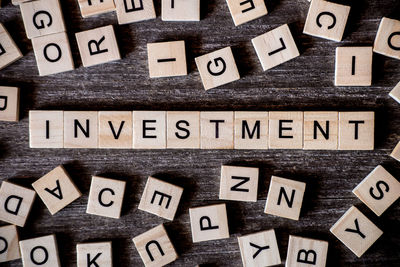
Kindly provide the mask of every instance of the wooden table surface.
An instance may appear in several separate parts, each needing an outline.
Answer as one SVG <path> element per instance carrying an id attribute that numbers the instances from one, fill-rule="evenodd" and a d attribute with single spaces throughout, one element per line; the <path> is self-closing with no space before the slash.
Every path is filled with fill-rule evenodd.
<path id="1" fill-rule="evenodd" d="M 242 266 L 236 236 L 274 228 L 277 234 L 281 257 L 285 259 L 289 234 L 321 239 L 329 241 L 328 266 L 400 266 L 400 209 L 398 200 L 380 217 L 376 216 L 351 193 L 352 189 L 380 163 L 396 177 L 400 177 L 400 164 L 388 156 L 400 137 L 400 106 L 387 95 L 400 79 L 400 61 L 374 54 L 373 87 L 337 87 L 333 86 L 335 49 L 339 46 L 372 45 L 382 16 L 400 19 L 400 2 L 396 0 L 366 1 L 338 1 L 352 4 L 350 16 L 342 42 L 334 42 L 301 34 L 310 2 L 306 0 L 267 0 L 268 15 L 238 27 L 234 25 L 225 0 L 202 0 L 202 20 L 198 22 L 162 22 L 160 18 L 160 0 L 155 1 L 158 19 L 119 26 L 114 12 L 82 20 L 76 0 L 62 0 L 62 6 L 75 63 L 77 70 L 39 78 L 31 43 L 26 37 L 19 9 L 7 2 L 0 10 L 0 20 L 7 28 L 24 54 L 23 58 L 0 72 L 0 84 L 21 87 L 21 121 L 17 123 L 0 122 L 0 177 L 27 186 L 57 166 L 63 164 L 83 193 L 82 197 L 52 217 L 40 199 L 36 200 L 26 226 L 20 229 L 20 238 L 25 239 L 54 233 L 57 237 L 62 266 L 74 266 L 76 262 L 76 244 L 84 241 L 113 240 L 114 266 L 143 266 L 131 238 L 163 222 L 180 257 L 170 266 L 193 266 L 206 263 L 212 266 Z M 371 110 L 376 112 L 376 150 L 361 152 L 284 150 L 244 151 L 192 150 L 149 150 L 28 149 L 28 113 L 30 109 L 85 110 L 305 110 Z M 261 173 L 257 203 L 227 202 L 231 239 L 192 244 L 188 208 L 221 202 L 218 197 L 221 164 L 229 164 L 260 167 Z M 384 231 L 383 236 L 359 259 L 329 232 L 330 228 L 352 204 L 356 206 Z M 123 60 L 88 68 L 82 67 L 74 33 L 113 23 Z M 271 174 L 307 182 L 307 188 L 299 222 L 263 214 Z M 250 40 L 285 23 L 289 24 L 302 56 L 267 71 L 263 72 Z M 146 43 L 165 40 L 185 40 L 188 60 L 189 75 L 182 77 L 150 79 L 148 74 Z M 117 220 L 85 214 L 92 174 L 128 181 L 121 219 Z M 175 183 L 185 189 L 175 220 L 171 222 L 137 209 L 146 180 L 149 175 Z M 206 92 L 203 88 L 193 59 L 198 56 L 231 45 L 242 79 Z M 21 261 L 14 261 L 3 266 L 21 266 Z"/>

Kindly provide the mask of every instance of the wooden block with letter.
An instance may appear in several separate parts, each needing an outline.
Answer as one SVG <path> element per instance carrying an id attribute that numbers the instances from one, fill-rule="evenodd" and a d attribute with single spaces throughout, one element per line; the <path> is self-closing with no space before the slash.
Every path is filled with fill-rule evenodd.
<path id="1" fill-rule="evenodd" d="M 112 218 L 118 219 L 120 217 L 123 201 L 126 184 L 126 182 L 118 180 L 106 178 L 95 176 L 93 175 L 90 189 L 87 208 L 86 212 L 90 214 Z"/>
<path id="2" fill-rule="evenodd" d="M 0 263 L 12 261 L 21 258 L 19 248 L 19 239 L 17 229 L 18 228 L 14 225 L 7 225 L 5 226 L 1 226 L 0 229 Z"/>
<path id="3" fill-rule="evenodd" d="M 201 134 L 201 149 L 232 149 L 234 146 L 234 126 L 233 122 L 234 112 L 200 112 Z"/>
<path id="4" fill-rule="evenodd" d="M 240 76 L 232 52 L 231 47 L 227 47 L 222 49 L 209 53 L 199 57 L 195 58 L 195 61 L 201 77 L 203 85 L 206 90 L 220 86 L 240 79 Z"/>
<path id="5" fill-rule="evenodd" d="M 84 67 L 88 67 L 109 62 L 121 59 L 118 46 L 115 35 L 114 30 L 112 25 L 102 27 L 93 29 L 81 32 L 75 34 L 77 41 L 82 61 Z"/>
<path id="6" fill-rule="evenodd" d="M 285 112 L 275 111 L 273 112 L 269 112 L 269 149 L 303 149 L 303 112 Z"/>
<path id="7" fill-rule="evenodd" d="M 384 17 L 383 17 L 380 23 L 378 31 L 375 39 L 373 51 L 380 54 L 397 59 L 400 59 L 400 42 L 398 41 L 400 37 L 400 21 Z"/>
<path id="8" fill-rule="evenodd" d="M 361 257 L 366 251 L 383 233 L 378 227 L 374 224 L 363 214 L 355 207 L 353 206 L 331 227 L 330 231 L 344 244 L 358 257 Z"/>
<path id="9" fill-rule="evenodd" d="M 374 150 L 374 112 L 339 112 L 339 143 L 338 150 Z"/>
<path id="10" fill-rule="evenodd" d="M 161 0 L 161 17 L 163 21 L 200 21 L 200 0 Z"/>
<path id="11" fill-rule="evenodd" d="M 0 70 L 11 64 L 19 59 L 23 56 L 17 45 L 15 43 L 12 38 L 3 25 L 3 24 L 0 23 Z"/>
<path id="12" fill-rule="evenodd" d="M 289 28 L 287 24 L 281 26 L 261 35 L 256 37 L 251 40 L 263 69 L 265 71 L 279 65 L 292 59 L 300 55 L 297 47 Z"/>
<path id="13" fill-rule="evenodd" d="M 355 189 L 354 187 L 353 193 L 365 204 L 377 215 L 379 216 L 391 205 L 400 197 L 400 182 L 395 178 L 381 166 L 379 164 Z"/>
<path id="14" fill-rule="evenodd" d="M 137 1 L 131 0 L 114 0 L 115 4 L 118 21 L 119 24 L 124 24 L 142 21 L 156 18 L 156 15 L 154 7 L 153 0 L 141 0 Z"/>
<path id="15" fill-rule="evenodd" d="M 98 112 L 94 111 L 64 111 L 64 148 L 98 148 Z"/>
<path id="16" fill-rule="evenodd" d="M 389 95 L 400 104 L 400 82 L 390 91 Z"/>
<path id="17" fill-rule="evenodd" d="M 99 111 L 98 116 L 99 130 L 99 148 L 132 148 L 133 129 L 132 122 L 132 112 L 128 111 Z"/>
<path id="18" fill-rule="evenodd" d="M 317 267 L 325 267 L 326 265 L 328 250 L 328 242 L 326 241 L 307 238 L 290 235 L 289 238 L 287 257 L 285 266 L 290 267 L 314 266 Z"/>
<path id="19" fill-rule="evenodd" d="M 157 267 L 164 266 L 176 260 L 178 257 L 173 245 L 171 242 L 163 225 L 162 224 L 132 239 L 145 266 L 148 267 Z"/>
<path id="20" fill-rule="evenodd" d="M 303 182 L 296 181 L 278 177 L 272 176 L 268 193 L 268 195 L 264 212 L 269 214 L 282 217 L 294 220 L 299 220 L 300 212 L 303 200 L 306 184 Z"/>
<path id="21" fill-rule="evenodd" d="M 139 204 L 138 209 L 154 214 L 161 217 L 172 221 L 174 218 L 183 192 L 183 188 L 177 186 L 160 180 L 149 176 L 143 193 Z"/>
<path id="22" fill-rule="evenodd" d="M 14 122 L 19 121 L 20 91 L 20 89 L 16 87 L 0 86 L 0 121 L 7 121 Z"/>
<path id="23" fill-rule="evenodd" d="M 24 227 L 28 216 L 31 210 L 35 197 L 35 191 L 21 186 L 16 185 L 6 181 L 3 181 L 0 190 L 0 220 L 22 227 Z"/>
<path id="24" fill-rule="evenodd" d="M 49 210 L 52 215 L 53 215 L 77 199 L 82 195 L 79 190 L 75 185 L 64 168 L 62 166 L 58 166 L 53 170 L 33 183 L 32 182 L 32 186 L 35 190 L 46 206 Z"/>
<path id="25" fill-rule="evenodd" d="M 338 145 L 338 112 L 304 112 L 304 140 L 303 149 L 311 149 L 336 150 Z"/>
<path id="26" fill-rule="evenodd" d="M 78 0 L 79 5 L 82 17 L 85 18 L 96 15 L 105 13 L 110 12 L 115 10 L 115 7 L 114 0 Z"/>
<path id="27" fill-rule="evenodd" d="M 267 9 L 264 0 L 226 0 L 229 9 L 234 22 L 235 26 L 238 26 L 247 22 L 254 20 L 268 14 Z"/>
<path id="28" fill-rule="evenodd" d="M 166 149 L 166 111 L 133 111 L 133 149 Z"/>
<path id="29" fill-rule="evenodd" d="M 16 5 L 20 5 L 22 3 L 27 2 L 32 0 L 11 0 L 12 4 L 18 6 Z"/>
<path id="30" fill-rule="evenodd" d="M 268 128 L 269 112 L 242 112 L 238 111 L 234 113 L 234 128 L 235 132 L 234 137 L 234 149 L 268 149 Z"/>
<path id="31" fill-rule="evenodd" d="M 400 161 L 400 140 L 395 147 L 390 155 L 390 156 L 398 161 Z"/>
<path id="32" fill-rule="evenodd" d="M 183 112 L 167 111 L 167 148 L 187 148 L 196 149 L 200 148 L 200 112 L 196 111 L 190 112 Z"/>
<path id="33" fill-rule="evenodd" d="M 189 209 L 192 237 L 194 243 L 205 241 L 229 238 L 229 232 L 226 208 L 226 204 L 216 204 L 207 206 L 192 208 Z"/>
<path id="34" fill-rule="evenodd" d="M 28 267 L 42 266 L 43 267 L 61 267 L 58 251 L 57 243 L 55 235 L 49 235 L 47 236 L 24 240 L 19 242 L 21 251 L 22 257 L 23 266 Z"/>
<path id="35" fill-rule="evenodd" d="M 30 110 L 29 113 L 29 138 L 30 148 L 63 148 L 64 135 L 64 124 L 63 111 L 56 111 L 34 110 Z"/>
<path id="36" fill-rule="evenodd" d="M 89 266 L 98 267 L 113 267 L 112 261 L 113 263 L 112 250 L 112 242 L 110 241 L 108 242 L 84 243 L 80 243 L 76 245 L 77 255 L 77 267 L 91 267 Z"/>
<path id="37" fill-rule="evenodd" d="M 310 35 L 327 39 L 335 41 L 341 41 L 343 36 L 344 31 L 346 26 L 348 17 L 350 12 L 350 6 L 342 5 L 326 1 L 318 0 L 311 2 L 307 17 L 304 28 L 303 33 Z"/>

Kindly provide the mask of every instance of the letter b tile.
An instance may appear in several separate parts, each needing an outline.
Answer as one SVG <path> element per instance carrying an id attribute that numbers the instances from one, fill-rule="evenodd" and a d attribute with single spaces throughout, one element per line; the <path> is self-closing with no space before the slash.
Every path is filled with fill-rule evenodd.
<path id="1" fill-rule="evenodd" d="M 321 267 L 325 267 L 327 258 L 328 246 L 328 242 L 326 241 L 312 239 L 294 236 L 290 234 L 289 239 L 288 250 L 286 262 L 285 267 L 303 267 L 310 266 Z"/>

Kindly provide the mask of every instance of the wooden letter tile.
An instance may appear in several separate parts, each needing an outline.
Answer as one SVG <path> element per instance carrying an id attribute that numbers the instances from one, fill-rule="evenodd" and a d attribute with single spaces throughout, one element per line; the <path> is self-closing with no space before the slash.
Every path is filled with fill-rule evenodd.
<path id="1" fill-rule="evenodd" d="M 58 251 L 57 243 L 55 235 L 50 235 L 41 237 L 25 240 L 19 242 L 22 256 L 23 267 L 35 267 L 39 266 L 46 267 L 59 267 L 61 266 L 59 258 Z"/>
<path id="2" fill-rule="evenodd" d="M 162 13 L 161 17 L 163 21 L 200 21 L 200 0 L 161 0 Z"/>
<path id="3" fill-rule="evenodd" d="M 399 141 L 396 146 L 393 150 L 391 154 L 390 155 L 390 156 L 398 161 L 400 161 L 400 141 Z"/>
<path id="4" fill-rule="evenodd" d="M 272 176 L 265 208 L 265 213 L 290 219 L 295 220 L 299 220 L 300 212 L 301 208 L 306 185 L 305 183 L 287 179 L 274 176 Z"/>
<path id="5" fill-rule="evenodd" d="M 201 130 L 201 149 L 233 149 L 234 145 L 233 139 L 234 133 L 234 127 L 233 122 L 234 112 L 200 112 Z"/>
<path id="6" fill-rule="evenodd" d="M 133 148 L 138 149 L 166 149 L 166 111 L 133 111 Z"/>
<path id="7" fill-rule="evenodd" d="M 110 240 L 109 242 L 87 243 L 83 243 L 77 244 L 76 248 L 77 252 L 77 267 L 91 267 L 89 266 L 98 267 L 112 267 L 112 243 Z"/>
<path id="8" fill-rule="evenodd" d="M 269 149 L 303 149 L 303 112 L 269 112 Z"/>
<path id="9" fill-rule="evenodd" d="M 3 24 L 0 23 L 0 70 L 21 58 L 23 56 L 19 49 L 3 25 Z"/>
<path id="10" fill-rule="evenodd" d="M 185 45 L 185 41 L 170 41 L 172 42 L 147 43 L 148 56 L 148 60 L 149 72 L 150 78 L 162 77 L 179 76 L 187 75 L 187 71 Z"/>
<path id="11" fill-rule="evenodd" d="M 339 150 L 374 150 L 374 112 L 339 112 Z"/>
<path id="12" fill-rule="evenodd" d="M 303 148 L 308 149 L 321 150 L 319 149 L 328 150 L 336 150 L 338 145 L 338 112 L 304 112 L 304 144 Z"/>
<path id="13" fill-rule="evenodd" d="M 24 226 L 27 218 L 31 210 L 31 208 L 35 198 L 35 191 L 24 187 L 13 184 L 9 182 L 3 181 L 0 190 L 0 220 L 22 227 Z"/>
<path id="14" fill-rule="evenodd" d="M 220 86 L 240 79 L 240 76 L 230 47 L 227 47 L 204 55 L 199 57 L 195 58 L 195 61 L 201 77 L 203 85 L 206 90 Z"/>
<path id="15" fill-rule="evenodd" d="M 44 176 L 33 183 L 32 186 L 35 190 L 46 206 L 49 210 L 52 215 L 53 215 L 77 199 L 82 195 L 71 179 L 64 168 L 61 165 L 56 168 Z"/>
<path id="16" fill-rule="evenodd" d="M 99 125 L 99 148 L 132 148 L 133 129 L 132 126 L 132 112 L 118 111 L 99 111 L 98 115 Z"/>
<path id="17" fill-rule="evenodd" d="M 132 239 L 145 266 L 148 267 L 159 267 L 164 266 L 176 260 L 178 257 L 173 245 L 171 242 L 163 225 L 162 224 Z"/>
<path id="18" fill-rule="evenodd" d="M 113 0 L 78 0 L 79 5 L 82 17 L 85 18 L 92 16 L 109 12 L 115 10 L 115 5 Z"/>
<path id="19" fill-rule="evenodd" d="M 196 149 L 200 148 L 200 112 L 181 112 L 167 111 L 167 148 L 187 148 Z"/>
<path id="20" fill-rule="evenodd" d="M 64 111 L 64 148 L 98 148 L 98 112 L 94 111 Z"/>
<path id="21" fill-rule="evenodd" d="M 21 258 L 19 248 L 19 240 L 16 226 L 14 225 L 6 225 L 8 226 L 4 226 L 0 227 L 0 263 L 5 262 L 16 260 Z"/>
<path id="22" fill-rule="evenodd" d="M 192 237 L 194 243 L 204 241 L 222 239 L 229 238 L 229 232 L 226 208 L 226 204 L 216 204 L 207 206 L 192 208 L 189 209 Z"/>
<path id="23" fill-rule="evenodd" d="M 383 17 L 380 24 L 374 43 L 374 47 L 373 51 L 380 54 L 397 59 L 400 59 L 400 42 L 398 41 L 400 37 L 400 21 L 384 17 Z"/>
<path id="24" fill-rule="evenodd" d="M 328 246 L 328 242 L 320 240 L 312 239 L 290 235 L 289 238 L 287 257 L 285 267 L 299 267 L 306 266 L 325 267 L 327 258 Z"/>
<path id="25" fill-rule="evenodd" d="M 0 86 L 0 121 L 8 121 L 15 122 L 19 120 L 19 113 L 20 93 L 20 89 L 16 87 L 12 87 Z"/>
<path id="26" fill-rule="evenodd" d="M 32 0 L 11 0 L 12 4 L 16 6 L 20 5 L 22 3 L 27 2 Z"/>
<path id="27" fill-rule="evenodd" d="M 120 24 L 124 24 L 141 21 L 152 19 L 156 19 L 156 15 L 154 7 L 153 0 L 114 0 L 116 7 L 118 22 Z"/>
<path id="28" fill-rule="evenodd" d="M 265 4 L 263 0 L 226 0 L 235 25 L 238 26 L 245 23 L 261 17 L 267 14 L 267 9 Z"/>
<path id="29" fill-rule="evenodd" d="M 120 217 L 124 195 L 126 184 L 126 182 L 124 181 L 93 176 L 91 184 L 87 208 L 86 212 L 89 214 L 119 219 Z"/>
<path id="30" fill-rule="evenodd" d="M 256 37 L 251 40 L 263 69 L 265 71 L 290 60 L 300 55 L 295 42 L 289 28 L 287 24 L 285 24 L 273 30 Z"/>
<path id="31" fill-rule="evenodd" d="M 183 192 L 183 188 L 174 185 L 149 176 L 145 188 L 140 201 L 138 208 L 139 209 L 172 221 L 173 220 L 181 198 Z"/>
<path id="32" fill-rule="evenodd" d="M 304 28 L 303 33 L 310 35 L 327 39 L 335 41 L 341 41 L 343 36 L 350 10 L 350 6 L 347 6 L 320 0 L 311 2 L 307 17 Z"/>
<path id="33" fill-rule="evenodd" d="M 257 202 L 258 183 L 259 177 L 259 169 L 252 167 L 225 166 L 224 164 L 221 168 L 221 173 L 220 190 L 219 197 L 220 199 L 242 201 L 253 202 Z"/>
<path id="34" fill-rule="evenodd" d="M 268 149 L 268 124 L 269 116 L 268 112 L 235 112 L 235 124 L 234 149 Z"/>
<path id="35" fill-rule="evenodd" d="M 63 111 L 56 111 L 34 110 L 30 110 L 29 113 L 29 134 L 30 148 L 63 148 L 63 144 L 64 140 L 63 135 L 64 128 L 63 125 L 64 124 Z"/>
<path id="36" fill-rule="evenodd" d="M 353 193 L 365 204 L 377 215 L 379 216 L 391 205 L 400 197 L 400 184 L 397 179 L 393 177 L 390 173 L 385 170 L 382 166 L 378 165 L 355 189 L 354 187 Z"/>
<path id="37" fill-rule="evenodd" d="M 271 230 L 259 232 L 239 237 L 238 236 L 238 241 L 240 249 L 243 265 L 245 267 L 260 267 L 271 266 L 281 264 L 281 260 L 278 246 L 274 229 Z"/>
<path id="38" fill-rule="evenodd" d="M 400 81 L 391 91 L 389 94 L 390 96 L 400 104 Z"/>
<path id="39" fill-rule="evenodd" d="M 344 244 L 358 257 L 361 257 L 366 251 L 383 233 L 380 229 L 376 226 L 363 214 L 355 207 L 353 206 L 331 227 L 330 231 Z"/>

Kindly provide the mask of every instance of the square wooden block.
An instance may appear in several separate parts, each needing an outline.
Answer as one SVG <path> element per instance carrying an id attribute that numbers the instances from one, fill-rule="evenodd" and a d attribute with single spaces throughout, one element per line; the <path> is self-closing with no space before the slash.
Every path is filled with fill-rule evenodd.
<path id="1" fill-rule="evenodd" d="M 21 250 L 23 266 L 26 267 L 34 267 L 38 266 L 49 267 L 59 267 L 61 266 L 58 253 L 58 249 L 55 235 L 49 235 L 41 237 L 25 240 L 19 242 L 20 248 Z"/>
<path id="2" fill-rule="evenodd" d="M 161 17 L 163 21 L 200 21 L 200 0 L 161 0 Z"/>
<path id="3" fill-rule="evenodd" d="M 268 193 L 268 195 L 264 212 L 269 214 L 286 218 L 294 220 L 299 220 L 300 212 L 303 200 L 306 184 L 303 182 L 296 181 L 278 177 L 272 176 Z"/>
<path id="4" fill-rule="evenodd" d="M 172 221 L 174 218 L 183 192 L 183 188 L 177 186 L 160 180 L 149 176 L 145 188 L 140 201 L 138 208 L 139 209 Z"/>
<path id="5" fill-rule="evenodd" d="M 201 149 L 233 149 L 234 145 L 234 126 L 233 122 L 234 112 L 201 112 L 200 115 L 201 131 Z"/>
<path id="6" fill-rule="evenodd" d="M 372 47 L 336 47 L 335 82 L 335 86 L 371 86 L 372 80 L 372 62 L 373 54 Z"/>
<path id="7" fill-rule="evenodd" d="M 4 226 L 0 227 L 0 263 L 5 262 L 16 260 L 21 258 L 19 248 L 19 239 L 17 229 L 15 225 L 6 225 L 8 226 Z"/>
<path id="8" fill-rule="evenodd" d="M 117 16 L 119 24 L 124 24 L 142 21 L 156 18 L 156 15 L 154 7 L 153 0 L 142 0 L 138 1 L 130 0 L 114 0 L 115 3 Z"/>
<path id="9" fill-rule="evenodd" d="M 269 112 L 269 149 L 303 149 L 303 112 L 285 112 L 275 111 L 273 112 Z"/>
<path id="10" fill-rule="evenodd" d="M 167 148 L 185 148 L 196 149 L 200 148 L 200 112 L 195 111 L 191 112 L 183 112 L 167 111 Z"/>
<path id="11" fill-rule="evenodd" d="M 251 40 L 263 69 L 265 71 L 290 60 L 300 55 L 295 42 L 289 28 L 287 24 L 281 26 L 261 35 L 256 37 Z"/>
<path id="12" fill-rule="evenodd" d="M 64 148 L 98 148 L 98 111 L 64 111 Z"/>
<path id="13" fill-rule="evenodd" d="M 164 266 L 176 260 L 178 257 L 173 245 L 171 242 L 163 225 L 162 224 L 132 239 L 145 266 L 148 267 L 157 267 Z"/>
<path id="14" fill-rule="evenodd" d="M 133 149 L 166 149 L 166 111 L 133 111 Z"/>
<path id="15" fill-rule="evenodd" d="M 170 41 L 172 42 L 147 43 L 148 58 L 148 62 L 149 72 L 150 78 L 164 77 L 179 76 L 187 75 L 187 68 L 185 46 L 185 41 Z"/>
<path id="16" fill-rule="evenodd" d="M 90 214 L 112 218 L 119 219 L 120 217 L 123 201 L 126 184 L 126 182 L 118 180 L 94 176 L 92 178 L 89 195 L 87 208 L 86 212 Z"/>
<path id="17" fill-rule="evenodd" d="M 15 43 L 12 38 L 3 25 L 3 24 L 0 23 L 0 70 L 11 64 L 19 59 L 23 56 L 19 49 Z"/>
<path id="18" fill-rule="evenodd" d="M 11 0 L 12 4 L 17 6 L 18 5 L 21 3 L 27 2 L 32 0 Z"/>
<path id="19" fill-rule="evenodd" d="M 338 146 L 338 112 L 304 112 L 304 140 L 303 149 L 326 150 L 336 150 Z"/>
<path id="20" fill-rule="evenodd" d="M 274 229 L 271 230 L 259 232 L 239 237 L 238 236 L 238 241 L 240 249 L 242 261 L 244 267 L 260 267 L 271 266 L 281 264 L 281 260 L 278 246 Z"/>
<path id="21" fill-rule="evenodd" d="M 339 112 L 339 143 L 338 150 L 374 150 L 374 112 Z"/>
<path id="22" fill-rule="evenodd" d="M 390 156 L 398 161 L 400 161 L 400 141 L 399 141 L 396 146 L 393 150 L 391 154 L 390 155 Z"/>
<path id="23" fill-rule="evenodd" d="M 64 168 L 62 166 L 58 166 L 53 170 L 33 183 L 32 182 L 32 186 L 35 190 L 46 206 L 49 210 L 52 215 L 53 215 L 77 199 L 82 195 L 79 190 L 75 185 Z"/>
<path id="24" fill-rule="evenodd" d="M 289 238 L 287 257 L 285 266 L 288 267 L 314 266 L 317 267 L 325 267 L 326 265 L 328 249 L 328 242 L 326 241 L 307 238 L 290 235 Z"/>
<path id="25" fill-rule="evenodd" d="M 189 209 L 192 237 L 194 243 L 205 241 L 222 239 L 229 238 L 229 230 L 226 209 L 226 204 L 216 204 L 207 206 L 192 208 Z"/>
<path id="26" fill-rule="evenodd" d="M 25 2 L 20 4 L 20 8 L 26 32 L 28 39 L 58 33 L 65 32 L 66 30 L 63 17 L 62 12 L 60 5 L 59 0 L 35 0 L 37 1 Z"/>
<path id="27" fill-rule="evenodd" d="M 399 181 L 395 178 L 381 166 L 379 164 L 363 181 L 354 188 L 353 193 L 366 205 L 377 215 L 379 216 L 400 197 L 400 185 Z"/>
<path id="28" fill-rule="evenodd" d="M 335 41 L 341 41 L 343 36 L 350 10 L 350 6 L 347 6 L 325 1 L 320 0 L 316 1 L 312 1 L 309 9 L 304 28 L 303 33 L 313 36 L 319 37 Z"/>
<path id="29" fill-rule="evenodd" d="M 235 26 L 238 26 L 247 22 L 254 20 L 268 14 L 267 9 L 264 0 L 226 0 L 230 12 L 234 22 Z"/>
<path id="30" fill-rule="evenodd" d="M 27 218 L 31 210 L 31 208 L 35 198 L 35 191 L 24 187 L 13 184 L 9 182 L 3 181 L 0 190 L 0 220 L 6 222 L 22 227 L 24 227 Z"/>
<path id="31" fill-rule="evenodd" d="M 39 72 L 40 76 L 42 76 L 64 72 L 69 71 L 74 69 L 74 63 L 73 61 L 69 43 L 68 38 L 65 32 L 61 32 L 56 34 L 48 35 L 32 39 L 32 43 Z"/>
<path id="32" fill-rule="evenodd" d="M 358 257 L 361 257 L 366 251 L 383 233 L 380 229 L 376 226 L 363 214 L 355 207 L 353 206 L 331 227 L 330 231 L 344 244 Z"/>
<path id="33" fill-rule="evenodd" d="M 77 267 L 86 267 L 91 266 L 96 267 L 94 266 L 103 267 L 112 267 L 112 242 L 110 241 L 108 242 L 86 243 L 81 243 L 76 245 L 77 255 Z"/>
<path id="34" fill-rule="evenodd" d="M 78 2 L 80 9 L 82 17 L 85 18 L 96 15 L 105 13 L 110 12 L 115 10 L 115 7 L 114 0 L 78 0 Z"/>
<path id="35" fill-rule="evenodd" d="M 383 17 L 380 23 L 378 31 L 375 39 L 373 52 L 397 59 L 400 59 L 400 44 L 398 40 L 400 37 L 400 21 L 384 17 Z"/>
<path id="36" fill-rule="evenodd" d="M 223 165 L 221 168 L 221 173 L 220 188 L 219 197 L 220 199 L 242 201 L 253 202 L 257 202 L 258 183 L 259 177 L 259 168 L 249 167 L 229 166 Z"/>
<path id="37" fill-rule="evenodd" d="M 400 81 L 391 91 L 389 94 L 390 96 L 400 104 Z"/>
<path id="38" fill-rule="evenodd" d="M 19 121 L 19 113 L 20 93 L 20 89 L 16 87 L 14 87 L 0 86 L 0 121 L 7 121 L 14 122 Z"/>
<path id="39" fill-rule="evenodd" d="M 268 136 L 269 112 L 235 112 L 234 115 L 235 118 L 234 127 L 235 132 L 234 137 L 234 149 L 268 149 Z"/>
<path id="40" fill-rule="evenodd" d="M 63 148 L 64 142 L 64 124 L 63 111 L 57 111 L 35 110 L 29 110 L 29 140 L 30 148 Z"/>
<path id="41" fill-rule="evenodd" d="M 82 61 L 83 67 L 88 67 L 109 62 L 121 59 L 118 46 L 115 35 L 114 30 L 112 25 L 102 27 L 93 29 L 81 32 L 75 34 Z"/>
<path id="42" fill-rule="evenodd" d="M 99 148 L 132 148 L 133 136 L 132 116 L 132 112 L 128 111 L 98 111 L 99 131 Z"/>
<path id="43" fill-rule="evenodd" d="M 231 47 L 227 47 L 222 49 L 209 53 L 199 57 L 195 58 L 195 61 L 201 77 L 203 85 L 206 90 L 220 86 L 240 79 L 240 76 L 232 52 Z"/>

